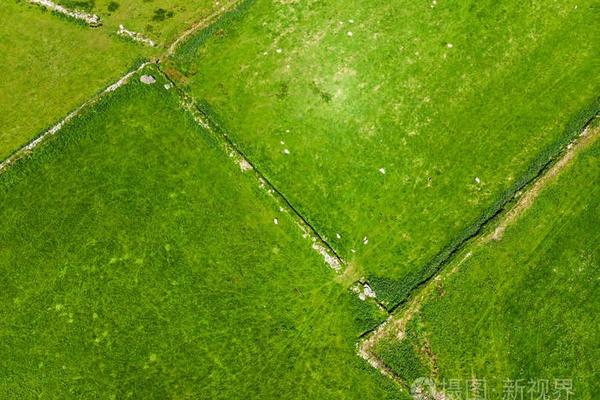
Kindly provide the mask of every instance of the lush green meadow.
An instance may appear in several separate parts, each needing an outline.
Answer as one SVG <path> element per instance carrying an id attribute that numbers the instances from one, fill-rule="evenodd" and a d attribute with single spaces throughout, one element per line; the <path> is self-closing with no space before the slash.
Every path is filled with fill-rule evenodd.
<path id="1" fill-rule="evenodd" d="M 517 398 L 541 398 L 546 380 L 548 398 L 557 399 L 556 379 L 567 379 L 566 387 L 571 386 L 572 399 L 595 399 L 600 391 L 599 379 L 600 337 L 597 328 L 600 324 L 600 246 L 600 141 L 583 153 L 541 193 L 529 209 L 513 224 L 508 226 L 501 241 L 479 242 L 467 249 L 473 256 L 461 263 L 462 257 L 447 267 L 440 280 L 432 284 L 418 311 L 407 324 L 403 340 L 398 340 L 397 331 L 393 330 L 381 340 L 377 349 L 377 355 L 409 382 L 420 376 L 435 377 L 441 386 L 445 380 L 447 390 L 453 379 L 461 382 L 456 399 L 467 399 L 466 383 L 474 378 L 486 380 L 488 399 Z M 563 390 L 560 399 L 568 398 Z"/>
<path id="2" fill-rule="evenodd" d="M 119 25 L 123 25 L 128 29 L 145 35 L 161 45 L 167 45 L 184 31 L 195 23 L 226 7 L 233 0 L 224 0 L 220 1 L 210 0 L 133 0 L 60 0 L 56 2 L 71 9 L 77 9 L 96 14 L 101 18 L 103 29 L 114 32 L 118 29 Z"/>
<path id="3" fill-rule="evenodd" d="M 115 81 L 129 69 L 143 53 L 140 46 L 116 40 L 103 33 L 53 15 L 39 7 L 9 0 L 0 2 L 0 59 L 0 127 L 0 160 L 4 158 L 45 129 L 57 122 L 69 112 L 84 102 L 101 89 Z"/>
<path id="4" fill-rule="evenodd" d="M 75 398 L 79 399 L 166 398 L 320 398 L 399 398 L 395 387 L 356 355 L 357 335 L 379 322 L 381 316 L 334 281 L 334 274 L 302 235 L 290 216 L 280 210 L 251 174 L 245 174 L 180 106 L 174 89 L 167 91 L 156 69 L 149 69 L 159 80 L 150 87 L 135 79 L 64 128 L 61 133 L 0 176 L 0 398 Z"/>
<path id="5" fill-rule="evenodd" d="M 438 262 L 466 237 L 543 164 L 562 142 L 569 140 L 596 110 L 600 86 L 597 11 L 593 1 L 529 2 L 455 1 L 396 1 L 346 2 L 250 0 L 212 29 L 203 32 L 180 48 L 171 65 L 173 75 L 227 131 L 232 139 L 353 267 L 354 276 L 367 275 L 382 300 L 390 306 L 406 298 L 411 289 L 437 269 Z"/>

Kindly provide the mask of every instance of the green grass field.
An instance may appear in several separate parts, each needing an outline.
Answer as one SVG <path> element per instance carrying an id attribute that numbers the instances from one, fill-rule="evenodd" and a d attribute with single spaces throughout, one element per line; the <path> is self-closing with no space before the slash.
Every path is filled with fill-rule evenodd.
<path id="1" fill-rule="evenodd" d="M 406 324 L 404 339 L 398 341 L 397 330 L 391 330 L 378 344 L 377 355 L 409 382 L 420 376 L 436 378 L 439 387 L 447 389 L 452 382 L 460 382 L 460 389 L 455 390 L 458 399 L 468 398 L 466 382 L 475 377 L 486 381 L 488 399 L 502 399 L 511 394 L 519 396 L 519 389 L 527 399 L 543 394 L 548 380 L 547 398 L 558 398 L 557 379 L 568 379 L 573 399 L 595 399 L 600 392 L 598 363 L 600 338 L 598 334 L 600 298 L 599 275 L 600 269 L 600 186 L 600 141 L 578 156 L 566 170 L 545 189 L 516 223 L 508 226 L 501 240 L 475 244 L 468 249 L 473 256 L 460 264 L 460 259 L 447 267 L 448 272 L 430 288 L 419 309 Z M 566 398 L 566 392 L 562 390 L 560 398 Z"/>
<path id="2" fill-rule="evenodd" d="M 281 212 L 253 178 L 243 173 L 179 105 L 177 95 L 162 88 L 163 80 L 146 87 L 136 79 L 65 128 L 60 135 L 0 176 L 0 222 L 0 249 L 0 398 L 226 398 L 398 398 L 392 385 L 355 355 L 356 336 L 378 321 L 379 316 L 333 280 L 333 274 L 286 214 Z"/>
<path id="3" fill-rule="evenodd" d="M 471 234 L 475 225 L 540 165 L 559 143 L 569 139 L 597 109 L 600 76 L 594 72 L 599 62 L 597 11 L 593 2 L 497 2 L 419 1 L 352 3 L 337 1 L 274 2 L 259 0 L 246 2 L 241 10 L 180 48 L 171 66 L 183 72 L 175 77 L 218 120 L 237 144 L 354 268 L 356 277 L 365 274 L 388 307 L 401 302 L 415 285 L 433 273 L 452 246 Z"/>
<path id="4" fill-rule="evenodd" d="M 0 94 L 0 160 L 4 158 L 45 129 L 57 122 L 69 112 L 84 102 L 101 89 L 116 80 L 144 54 L 140 46 L 114 40 L 110 36 L 45 12 L 39 7 L 11 1 L 0 2 L 0 15 L 2 19 L 0 26 Z"/>
<path id="5" fill-rule="evenodd" d="M 600 249 L 600 74 L 600 8 L 596 0 L 528 1 L 421 0 L 417 1 L 265 0 L 53 0 L 71 9 L 97 14 L 103 23 L 95 28 L 25 0 L 0 2 L 0 325 L 0 399 L 208 399 L 591 400 L 597 398 L 600 354 Z M 156 42 L 154 47 L 117 35 L 120 24 Z M 128 82 L 115 90 L 106 88 L 144 63 Z M 438 390 L 429 398 L 409 391 L 426 389 L 430 378 Z M 588 134 L 573 142 L 586 126 Z"/>

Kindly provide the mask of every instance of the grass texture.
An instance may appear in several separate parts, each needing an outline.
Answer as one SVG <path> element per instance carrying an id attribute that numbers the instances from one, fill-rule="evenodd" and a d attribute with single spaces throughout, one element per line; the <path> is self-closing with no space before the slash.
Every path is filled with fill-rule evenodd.
<path id="1" fill-rule="evenodd" d="M 166 83 L 156 69 L 148 69 L 159 80 L 153 85 L 144 85 L 137 78 L 67 125 L 58 135 L 0 176 L 0 298 L 0 398 L 71 398 L 75 399 L 176 398 L 246 399 L 251 398 L 399 398 L 395 387 L 356 355 L 357 335 L 380 321 L 380 315 L 333 280 L 334 275 L 288 215 L 282 212 L 252 176 L 244 173 L 181 107 L 175 91 L 162 87 Z"/>
<path id="2" fill-rule="evenodd" d="M 329 1 L 277 2 L 258 0 L 245 2 L 213 28 L 199 34 L 180 49 L 171 62 L 172 74 L 195 97 L 255 164 L 353 267 L 357 277 L 365 275 L 388 308 L 403 301 L 415 286 L 436 272 L 441 262 L 524 184 L 597 112 L 600 77 L 595 71 L 599 60 L 597 9 L 592 1 L 545 2 L 437 1 L 385 1 L 365 2 Z"/>

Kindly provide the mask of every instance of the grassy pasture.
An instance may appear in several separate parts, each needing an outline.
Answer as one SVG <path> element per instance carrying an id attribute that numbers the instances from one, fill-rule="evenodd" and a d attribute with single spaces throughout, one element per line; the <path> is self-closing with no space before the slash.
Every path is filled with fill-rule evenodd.
<path id="1" fill-rule="evenodd" d="M 180 48 L 171 64 L 173 75 L 212 115 L 262 171 L 353 266 L 355 277 L 366 275 L 388 306 L 404 299 L 413 287 L 436 269 L 436 257 L 472 232 L 472 227 L 506 194 L 522 183 L 522 177 L 533 173 L 555 148 L 577 132 L 586 119 L 596 111 L 600 86 L 597 12 L 593 1 L 506 1 L 501 3 L 489 1 L 378 1 L 365 2 L 329 1 L 278 2 L 258 0 L 245 2 L 241 12 L 230 14 L 220 25 L 202 33 Z"/>
<path id="2" fill-rule="evenodd" d="M 11 0 L 0 2 L 0 60 L 0 127 L 0 159 L 3 159 L 43 130 L 51 126 L 102 88 L 116 80 L 142 56 L 140 46 L 116 41 L 99 31 L 58 18 L 36 6 Z"/>
<path id="3" fill-rule="evenodd" d="M 355 355 L 357 335 L 380 321 L 380 316 L 334 281 L 333 274 L 287 214 L 281 212 L 252 176 L 242 173 L 216 142 L 181 109 L 176 94 L 163 88 L 165 82 L 153 68 L 148 69 L 159 81 L 151 87 L 134 80 L 67 125 L 59 134 L 0 176 L 0 390 L 0 398 L 147 399 L 185 398 L 238 399 L 260 398 L 381 399 L 402 396 L 390 382 Z"/>
<path id="4" fill-rule="evenodd" d="M 377 355 L 409 382 L 420 376 L 435 376 L 439 384 L 457 379 L 462 387 L 456 391 L 457 399 L 468 399 L 465 383 L 474 377 L 487 380 L 488 399 L 512 398 L 502 396 L 511 390 L 505 380 L 517 381 L 525 399 L 538 398 L 543 391 L 540 381 L 549 380 L 548 398 L 556 399 L 556 379 L 572 379 L 572 399 L 594 399 L 600 391 L 598 379 L 600 338 L 597 327 L 600 323 L 600 247 L 600 141 L 576 158 L 571 165 L 548 186 L 516 223 L 507 227 L 502 240 L 476 244 L 470 248 L 472 257 L 460 265 L 456 262 L 447 266 L 447 271 L 457 268 L 455 273 L 442 273 L 442 279 L 432 287 L 420 308 L 407 325 L 405 339 L 399 341 L 394 331 L 381 340 L 377 349 Z M 567 398 L 563 390 L 560 398 Z"/>
<path id="5" fill-rule="evenodd" d="M 212 14 L 231 2 L 231 0 L 216 1 L 212 0 L 156 0 L 152 1 L 144 0 L 60 0 L 56 3 L 72 9 L 77 9 L 96 14 L 101 18 L 104 28 L 112 32 L 116 31 L 121 23 L 128 29 L 144 34 L 161 45 L 166 45 L 173 41 L 183 31 L 198 21 Z"/>

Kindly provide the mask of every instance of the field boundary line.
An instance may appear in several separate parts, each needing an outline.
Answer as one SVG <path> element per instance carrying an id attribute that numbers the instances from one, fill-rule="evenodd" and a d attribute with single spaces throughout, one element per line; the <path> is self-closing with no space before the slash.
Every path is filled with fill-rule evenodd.
<path id="1" fill-rule="evenodd" d="M 134 42 L 143 44 L 143 45 L 151 47 L 155 47 L 157 46 L 156 42 L 148 37 L 141 33 L 129 30 L 122 24 L 120 24 L 118 29 L 116 33 L 119 36 L 129 39 Z"/>
<path id="2" fill-rule="evenodd" d="M 131 77 L 152 62 L 143 62 L 141 65 L 129 71 L 114 82 L 69 113 L 62 119 L 51 127 L 35 137 L 35 138 L 11 154 L 10 156 L 0 163 L 0 175 L 6 171 L 9 167 L 19 160 L 31 154 L 33 150 L 53 136 L 63 128 L 65 124 L 77 117 L 84 111 L 96 104 L 106 95 L 116 90 L 128 82 Z"/>
<path id="3" fill-rule="evenodd" d="M 523 193 L 517 194 L 517 198 L 514 204 L 506 213 L 495 229 L 493 233 L 483 238 L 485 242 L 492 240 L 497 241 L 501 240 L 505 229 L 510 225 L 516 222 L 525 211 L 531 207 L 544 187 L 550 183 L 562 170 L 566 169 L 577 154 L 596 140 L 600 132 L 600 128 L 596 127 L 593 128 L 588 124 L 577 138 L 576 138 L 568 145 L 568 149 L 561 158 L 556 161 L 546 172 L 533 182 L 529 188 Z"/>
<path id="4" fill-rule="evenodd" d="M 97 27 L 101 25 L 101 21 L 99 16 L 95 14 L 86 13 L 81 11 L 75 10 L 71 10 L 65 7 L 55 3 L 49 0 L 28 0 L 29 3 L 38 5 L 50 9 L 50 10 L 74 19 L 79 20 L 85 23 L 91 27 Z"/>
<path id="5" fill-rule="evenodd" d="M 600 113 L 596 115 L 586 122 L 578 135 L 543 169 L 520 190 L 513 197 L 512 201 L 500 209 L 498 213 L 485 222 L 474 237 L 469 238 L 459 249 L 448 257 L 438 271 L 428 279 L 413 290 L 409 298 L 391 311 L 387 319 L 371 331 L 362 336 L 357 344 L 358 354 L 383 375 L 388 377 L 406 388 L 410 385 L 404 378 L 397 374 L 378 357 L 373 353 L 373 349 L 381 338 L 387 334 L 395 333 L 398 340 L 403 340 L 407 323 L 418 313 L 423 302 L 435 288 L 438 282 L 457 272 L 461 265 L 472 256 L 477 247 L 485 245 L 492 241 L 500 241 L 506 228 L 516 222 L 534 203 L 541 191 L 551 183 L 561 172 L 569 167 L 576 156 L 600 138 L 600 126 L 591 127 L 594 120 L 600 117 Z M 450 271 L 444 268 L 456 260 L 459 255 L 463 256 Z M 492 233 L 482 231 L 490 225 L 497 225 Z"/>
<path id="6" fill-rule="evenodd" d="M 259 184 L 275 201 L 279 205 L 280 211 L 289 213 L 296 224 L 303 233 L 304 237 L 312 241 L 312 249 L 318 253 L 329 267 L 337 273 L 343 272 L 346 267 L 346 263 L 312 225 L 270 181 L 231 140 L 221 126 L 197 106 L 195 102 L 189 95 L 179 88 L 173 80 L 157 65 L 157 69 L 170 83 L 179 96 L 181 107 L 190 113 L 195 121 L 216 139 L 217 143 L 223 148 L 224 152 L 238 164 L 242 173 L 250 173 L 255 177 Z"/>
<path id="7" fill-rule="evenodd" d="M 195 23 L 187 29 L 171 43 L 162 57 L 167 58 L 173 55 L 179 46 L 183 42 L 198 31 L 208 27 L 214 22 L 219 19 L 222 15 L 235 8 L 243 0 L 232 0 L 232 1 L 224 5 L 219 9 L 206 17 Z"/>

